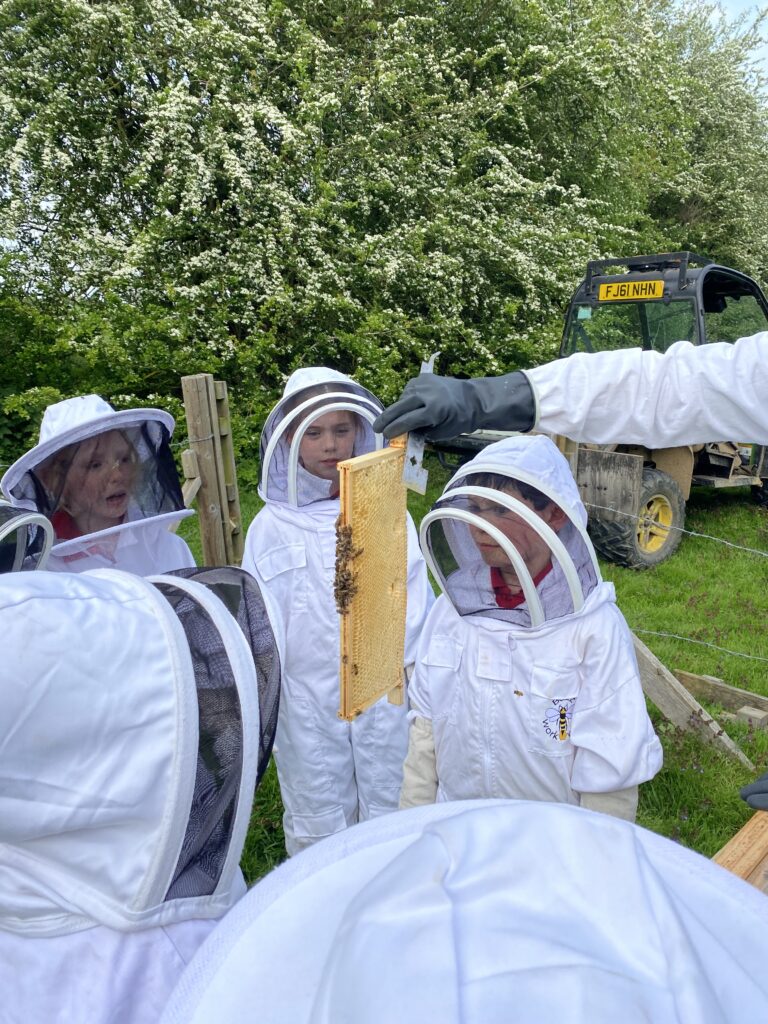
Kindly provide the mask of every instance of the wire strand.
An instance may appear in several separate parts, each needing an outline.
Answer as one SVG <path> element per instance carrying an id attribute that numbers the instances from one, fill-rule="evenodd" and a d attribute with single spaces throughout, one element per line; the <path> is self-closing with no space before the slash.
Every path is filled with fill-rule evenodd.
<path id="1" fill-rule="evenodd" d="M 768 557 L 768 551 L 748 547 L 707 534 L 675 526 L 660 527 L 668 532 L 675 532 L 712 541 L 736 550 L 758 555 L 762 557 Z M 635 514 L 610 507 L 589 503 L 584 505 L 588 509 L 607 511 L 639 522 L 644 518 Z"/>
<path id="2" fill-rule="evenodd" d="M 727 655 L 765 663 L 768 663 L 768 657 L 764 657 L 731 650 L 720 646 L 711 642 L 700 640 L 669 632 L 657 631 L 635 628 L 631 627 L 634 633 L 639 634 L 668 638 L 682 641 L 711 648 Z"/>

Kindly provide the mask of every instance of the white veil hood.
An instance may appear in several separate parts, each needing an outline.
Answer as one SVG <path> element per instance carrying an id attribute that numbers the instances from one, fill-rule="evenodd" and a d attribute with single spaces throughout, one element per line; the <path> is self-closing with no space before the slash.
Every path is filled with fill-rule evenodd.
<path id="1" fill-rule="evenodd" d="M 356 826 L 291 859 L 256 885 L 211 934 L 182 977 L 161 1020 L 162 1024 L 207 1024 L 212 1020 L 245 1020 L 257 1006 L 260 1019 L 275 1024 L 424 1024 L 500 1024 L 557 1019 L 565 1024 L 613 1024 L 617 1021 L 687 1024 L 735 1024 L 765 1018 L 768 1007 L 768 898 L 714 863 L 666 839 L 619 819 L 556 803 L 496 800 L 435 804 L 389 815 Z"/>
<path id="2" fill-rule="evenodd" d="M 169 413 L 153 408 L 116 410 L 97 395 L 85 395 L 64 400 L 47 407 L 41 424 L 39 442 L 7 469 L 0 482 L 3 491 L 14 506 L 34 511 L 47 517 L 54 526 L 53 556 L 71 558 L 86 553 L 105 540 L 113 545 L 121 535 L 144 534 L 157 528 L 171 528 L 195 512 L 184 507 L 181 485 L 169 443 L 175 424 Z M 131 454 L 132 471 L 124 514 L 111 525 L 101 528 L 84 511 L 84 526 L 76 530 L 66 507 L 67 480 L 74 474 L 75 484 L 70 484 L 70 494 L 83 494 L 82 466 L 75 467 L 75 462 L 84 445 L 101 444 L 115 434 L 120 435 Z"/>
<path id="3" fill-rule="evenodd" d="M 596 555 L 586 529 L 587 515 L 569 465 L 552 441 L 543 435 L 519 435 L 491 444 L 456 472 L 421 525 L 421 543 L 428 563 L 443 591 L 460 615 L 478 614 L 521 627 L 537 626 L 578 612 L 601 581 Z M 472 535 L 482 529 L 482 539 L 503 547 L 508 557 L 503 561 L 516 569 L 525 599 L 518 607 L 508 608 L 498 604 L 493 573 L 498 573 L 485 561 Z M 525 521 L 549 548 L 551 566 L 538 585 L 527 572 L 523 554 L 504 528 L 504 522 Z M 548 500 L 564 512 L 565 522 L 554 531 L 530 508 L 502 488 L 502 482 L 515 490 L 531 488 L 546 505 Z M 485 477 L 494 482 L 481 483 Z M 487 515 L 488 507 L 496 511 Z"/>
<path id="4" fill-rule="evenodd" d="M 145 579 L 112 569 L 78 574 L 38 572 L 0 576 L 0 621 L 5 642 L 1 676 L 3 725 L 0 748 L 0 929 L 28 936 L 64 935 L 99 924 L 125 932 L 197 918 L 220 917 L 243 892 L 238 862 L 249 818 L 258 760 L 258 742 L 242 722 L 259 722 L 256 676 L 251 651 L 241 629 L 218 598 L 200 584 L 163 577 L 165 587 L 181 586 L 197 606 L 200 630 L 216 668 L 216 685 L 226 689 L 216 711 L 224 710 L 215 735 L 203 737 L 206 678 L 191 640 L 192 631 L 157 587 Z M 214 788 L 212 772 L 201 772 L 201 755 L 225 740 L 233 751 L 220 775 L 235 796 L 215 824 L 213 837 L 189 836 L 195 814 L 200 821 Z"/>
<path id="5" fill-rule="evenodd" d="M 383 444 L 382 436 L 374 434 L 371 424 L 382 409 L 382 405 L 372 393 L 345 374 L 325 367 L 305 367 L 295 371 L 287 381 L 282 398 L 271 411 L 265 423 L 260 442 L 261 466 L 259 494 L 265 501 L 297 506 L 314 505 L 321 511 L 331 499 L 332 484 L 307 472 L 299 462 L 297 453 L 291 459 L 291 450 L 296 445 L 288 440 L 288 435 L 309 425 L 314 419 L 333 411 L 347 411 L 356 416 L 357 428 L 353 457 L 372 451 Z M 296 502 L 291 502 L 291 491 L 295 486 Z M 290 479 L 295 472 L 295 480 Z"/>

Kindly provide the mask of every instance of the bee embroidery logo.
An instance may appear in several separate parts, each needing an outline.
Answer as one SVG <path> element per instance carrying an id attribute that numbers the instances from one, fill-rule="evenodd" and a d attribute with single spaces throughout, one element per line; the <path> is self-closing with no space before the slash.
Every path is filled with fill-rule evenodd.
<path id="1" fill-rule="evenodd" d="M 552 706 L 547 709 L 542 724 L 547 735 L 559 741 L 563 741 L 569 738 L 572 713 L 572 707 L 576 698 L 565 698 L 561 699 L 555 698 L 552 702 Z"/>

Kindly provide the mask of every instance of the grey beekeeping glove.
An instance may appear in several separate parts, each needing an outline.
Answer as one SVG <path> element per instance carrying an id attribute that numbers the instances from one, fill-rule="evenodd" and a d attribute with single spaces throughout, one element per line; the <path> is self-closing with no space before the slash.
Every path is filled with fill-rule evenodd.
<path id="1" fill-rule="evenodd" d="M 463 380 L 426 373 L 421 374 L 408 382 L 400 399 L 383 411 L 374 422 L 373 429 L 389 438 L 413 431 L 425 432 L 429 439 L 439 440 L 483 428 L 525 432 L 535 425 L 535 398 L 531 385 L 523 372 L 516 371 L 502 376 Z"/>
<path id="2" fill-rule="evenodd" d="M 739 792 L 742 799 L 746 801 L 749 806 L 757 810 L 768 810 L 768 772 L 760 776 L 753 782 L 741 788 Z"/>

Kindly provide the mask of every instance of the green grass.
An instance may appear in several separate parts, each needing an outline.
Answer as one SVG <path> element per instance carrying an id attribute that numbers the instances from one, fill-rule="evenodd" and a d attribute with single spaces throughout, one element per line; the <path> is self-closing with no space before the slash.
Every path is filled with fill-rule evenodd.
<path id="1" fill-rule="evenodd" d="M 670 668 L 715 676 L 730 684 L 768 696 L 768 661 L 751 661 L 705 646 L 652 634 L 671 633 L 768 660 L 768 631 L 765 626 L 768 603 L 768 559 L 701 538 L 685 535 L 676 555 L 654 569 L 639 573 L 601 562 L 603 576 L 615 584 L 619 604 L 628 622 L 652 651 Z M 752 811 L 739 799 L 738 788 L 754 777 L 744 766 L 704 745 L 695 734 L 673 728 L 653 707 L 649 708 L 664 749 L 665 765 L 655 779 L 641 787 L 638 823 L 711 857 L 745 822 Z M 768 550 L 768 512 L 751 503 L 748 490 L 695 490 L 688 504 L 686 529 L 763 551 Z M 242 864 L 249 883 L 255 881 L 283 859 L 282 809 L 276 775 L 272 765 L 256 797 Z M 768 733 L 729 723 L 725 729 L 761 771 L 768 768 Z M 428 455 L 429 489 L 424 498 L 409 491 L 409 508 L 417 524 L 440 492 L 451 473 L 440 467 L 434 455 Z M 254 486 L 241 489 L 240 498 L 245 530 L 260 506 Z M 199 560 L 200 548 L 196 520 L 182 524 L 182 532 Z M 707 704 L 707 710 L 716 716 L 722 709 Z"/>
<path id="2" fill-rule="evenodd" d="M 620 606 L 630 626 L 668 668 L 715 676 L 732 685 L 768 696 L 768 633 L 765 628 L 768 599 L 768 559 L 704 538 L 685 535 L 676 554 L 653 570 L 639 573 L 601 562 L 604 578 L 614 581 Z M 642 787 L 637 822 L 711 857 L 745 823 L 752 811 L 738 797 L 738 787 L 752 780 L 753 774 L 737 762 L 702 744 L 694 734 L 681 732 L 668 724 L 653 707 L 651 713 L 664 748 L 665 765 L 656 778 Z M 768 512 L 751 503 L 748 489 L 695 489 L 687 506 L 686 529 L 762 551 L 768 550 Z M 760 772 L 768 768 L 768 733 L 751 729 L 748 725 L 725 723 L 726 731 L 742 748 Z M 695 644 L 652 634 L 673 633 L 704 643 Z M 725 653 L 717 647 L 767 660 L 752 660 Z M 704 705 L 716 718 L 723 709 L 715 705 Z"/>

